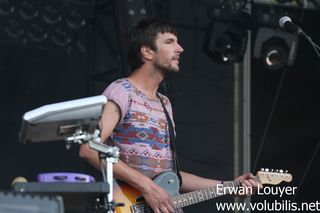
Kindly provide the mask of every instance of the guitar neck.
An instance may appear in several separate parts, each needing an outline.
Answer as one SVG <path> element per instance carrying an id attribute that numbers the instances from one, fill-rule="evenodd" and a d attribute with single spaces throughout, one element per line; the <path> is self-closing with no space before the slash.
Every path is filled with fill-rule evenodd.
<path id="1" fill-rule="evenodd" d="M 237 188 L 240 184 L 236 181 L 227 181 L 222 184 L 215 186 L 210 187 L 182 194 L 171 197 L 175 209 L 185 207 L 191 205 L 211 199 L 224 195 L 234 193 L 236 192 L 236 186 Z"/>
<path id="2" fill-rule="evenodd" d="M 194 204 L 225 195 L 230 194 L 237 194 L 241 195 L 244 194 L 250 194 L 253 192 L 245 188 L 239 187 L 240 185 L 238 181 L 228 181 L 218 185 L 206 188 L 183 194 L 176 195 L 171 197 L 175 209 L 182 208 Z M 255 177 L 256 181 L 258 181 L 262 184 L 268 184 L 275 185 L 279 184 L 283 181 L 288 182 L 292 182 L 292 175 L 288 173 L 279 172 L 259 171 Z M 147 212 L 153 212 L 149 205 L 145 202 L 139 202 L 132 205 L 129 203 L 130 209 L 127 210 L 134 213 Z M 173 179 L 178 179 L 178 177 L 175 177 L 175 174 L 169 173 L 167 174 L 165 173 L 155 182 L 162 186 L 160 183 L 165 184 L 169 183 Z M 178 184 L 176 189 L 170 191 L 175 193 L 173 194 L 178 194 Z M 136 196 L 129 195 L 133 197 L 142 196 L 138 190 Z M 127 191 L 123 187 L 120 192 Z M 166 187 L 167 190 L 171 187 Z"/>

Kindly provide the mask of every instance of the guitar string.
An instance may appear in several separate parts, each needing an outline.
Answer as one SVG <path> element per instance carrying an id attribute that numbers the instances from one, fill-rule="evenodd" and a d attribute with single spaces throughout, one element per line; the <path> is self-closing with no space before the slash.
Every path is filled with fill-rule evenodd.
<path id="1" fill-rule="evenodd" d="M 135 206 L 140 210 L 142 210 L 142 212 L 150 212 L 152 211 L 151 207 L 146 204 L 136 204 Z M 187 201 L 185 200 L 180 202 L 184 203 L 183 204 L 183 206 L 175 207 L 177 208 L 181 208 L 187 206 L 189 204 L 195 204 L 193 203 L 188 203 L 188 199 Z M 200 200 L 203 198 L 199 198 L 199 201 L 203 201 L 206 199 Z M 196 197 L 193 199 L 197 201 L 197 198 Z M 186 205 L 185 206 L 185 201 L 188 204 Z M 192 197 L 191 195 L 189 198 Z"/>
<path id="2" fill-rule="evenodd" d="M 216 197 L 216 193 L 217 193 L 216 189 L 213 188 L 215 187 L 212 187 L 208 188 L 202 189 L 197 191 L 198 192 L 200 191 L 201 193 L 201 197 L 198 197 L 199 193 L 195 193 L 196 191 L 188 193 L 182 194 L 178 196 L 186 196 L 191 195 L 188 197 L 189 199 L 174 197 L 173 198 L 173 199 L 177 198 L 183 205 L 178 207 L 180 204 L 180 203 L 175 207 L 179 209 L 186 206 L 200 202 Z M 139 210 L 140 211 L 150 213 L 148 212 L 152 213 L 152 211 L 151 207 L 146 204 L 135 204 L 135 205 Z M 224 187 L 234 187 L 242 185 L 238 182 L 237 182 L 233 181 L 235 182 L 225 183 Z M 209 194 L 211 193 L 211 196 L 214 195 L 213 197 L 208 197 L 206 193 L 206 191 L 202 191 L 207 189 L 209 190 Z M 256 177 L 255 175 L 255 180 L 259 180 L 260 179 L 258 175 Z M 203 196 L 203 193 L 205 193 L 205 196 Z M 190 199 L 191 197 L 193 200 Z M 210 190 L 210 189 L 212 190 L 211 192 Z M 199 201 L 197 200 L 198 198 L 199 200 Z"/>
<path id="3" fill-rule="evenodd" d="M 203 197 L 203 192 L 201 192 L 201 197 L 198 197 L 199 194 L 197 193 L 191 192 L 190 194 L 188 193 L 180 195 L 181 196 L 186 195 L 184 196 L 191 195 L 188 197 L 189 199 L 177 198 L 182 202 L 180 203 L 179 202 L 176 208 L 181 208 L 189 205 L 194 204 L 198 202 L 201 202 L 210 199 L 208 196 L 206 199 L 204 195 Z M 151 207 L 146 204 L 136 204 L 135 206 L 140 210 L 142 210 L 142 212 L 151 212 Z M 183 205 L 178 207 L 179 203 L 180 205 L 182 203 Z M 190 198 L 193 198 L 191 201 Z"/>
<path id="4" fill-rule="evenodd" d="M 179 196 L 188 196 L 189 199 L 183 198 L 177 198 L 182 202 L 178 203 L 177 208 L 181 208 L 189 205 L 204 201 L 210 199 L 210 197 L 206 197 L 202 194 L 204 194 L 204 191 L 201 191 L 201 195 L 200 197 L 198 196 L 199 194 L 194 192 L 183 194 Z M 146 204 L 136 204 L 137 208 L 140 208 L 138 209 L 143 211 L 141 212 L 150 212 L 151 207 Z M 214 195 L 216 193 L 214 189 L 213 188 L 214 192 L 213 191 Z M 191 201 L 190 199 L 191 197 L 192 199 Z M 182 206 L 179 205 L 182 204 Z"/>
<path id="5" fill-rule="evenodd" d="M 180 207 L 177 206 L 177 208 L 181 208 L 186 206 L 200 202 L 216 197 L 216 189 L 213 188 L 215 187 L 210 187 L 214 196 L 212 197 L 206 197 L 202 195 L 205 193 L 204 189 L 199 190 L 201 193 L 201 197 L 197 196 L 199 195 L 199 193 L 195 193 L 195 191 L 193 192 L 182 194 L 179 196 L 186 196 L 190 195 L 188 200 L 185 199 L 177 198 L 178 200 L 182 200 L 181 203 L 184 204 Z M 142 209 L 142 212 L 152 212 L 152 211 L 151 207 L 146 204 L 136 204 L 135 206 L 141 211 Z M 223 187 L 235 187 L 240 185 L 239 183 L 231 182 L 229 183 L 225 183 L 227 184 Z M 190 200 L 190 198 L 193 198 L 193 200 Z M 191 202 L 191 203 L 188 202 L 192 201 Z M 179 202 L 178 205 L 180 204 Z M 256 176 L 255 178 L 257 178 Z M 207 189 L 206 187 L 205 189 Z"/>

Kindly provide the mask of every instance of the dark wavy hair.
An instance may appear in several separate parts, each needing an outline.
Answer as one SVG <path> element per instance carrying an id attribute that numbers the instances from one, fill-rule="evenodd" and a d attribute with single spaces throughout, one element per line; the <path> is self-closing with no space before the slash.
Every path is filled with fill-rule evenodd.
<path id="1" fill-rule="evenodd" d="M 145 46 L 155 51 L 157 49 L 155 41 L 158 33 L 171 33 L 177 36 L 177 31 L 175 27 L 166 21 L 155 18 L 146 18 L 142 19 L 133 25 L 132 26 L 129 32 L 129 42 L 128 57 L 128 61 L 132 71 L 137 69 L 141 67 L 144 63 L 140 50 L 141 50 L 141 47 Z"/>

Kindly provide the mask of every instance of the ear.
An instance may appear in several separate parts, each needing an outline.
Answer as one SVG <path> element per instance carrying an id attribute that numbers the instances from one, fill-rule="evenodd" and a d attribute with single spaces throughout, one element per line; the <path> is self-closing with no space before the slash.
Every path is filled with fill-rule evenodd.
<path id="1" fill-rule="evenodd" d="M 140 48 L 140 50 L 143 57 L 144 58 L 147 60 L 152 60 L 153 56 L 153 52 L 155 52 L 148 47 L 144 46 Z"/>

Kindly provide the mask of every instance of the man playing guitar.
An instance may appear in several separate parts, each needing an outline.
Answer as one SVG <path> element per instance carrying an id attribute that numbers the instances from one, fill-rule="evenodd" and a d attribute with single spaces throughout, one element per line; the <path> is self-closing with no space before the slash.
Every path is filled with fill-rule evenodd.
<path id="1" fill-rule="evenodd" d="M 110 84 L 103 93 L 109 100 L 103 111 L 100 125 L 101 131 L 101 140 L 109 145 L 118 146 L 120 150 L 120 161 L 114 165 L 114 177 L 126 183 L 140 192 L 146 202 L 155 213 L 167 213 L 177 211 L 173 202 L 167 191 L 153 181 L 157 175 L 176 170 L 174 155 L 172 151 L 168 123 L 163 107 L 164 105 L 173 124 L 172 106 L 168 98 L 157 92 L 160 83 L 168 73 L 179 73 L 179 60 L 183 49 L 178 42 L 176 30 L 172 25 L 164 21 L 156 19 L 145 19 L 138 22 L 131 30 L 128 60 L 133 71 L 129 77 L 117 80 Z M 188 192 L 214 186 L 222 181 L 204 178 L 182 171 L 180 171 L 182 182 L 180 192 Z M 96 151 L 89 149 L 88 144 L 83 144 L 80 149 L 80 156 L 86 159 L 97 168 L 100 168 L 100 162 Z M 260 184 L 251 173 L 247 173 L 234 179 L 244 187 L 250 187 L 255 191 Z"/>

